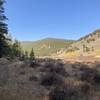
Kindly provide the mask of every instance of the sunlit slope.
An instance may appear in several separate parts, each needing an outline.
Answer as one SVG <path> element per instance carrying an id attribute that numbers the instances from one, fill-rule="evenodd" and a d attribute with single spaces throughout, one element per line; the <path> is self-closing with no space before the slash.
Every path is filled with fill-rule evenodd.
<path id="1" fill-rule="evenodd" d="M 52 38 L 47 38 L 45 39 L 33 42 L 21 42 L 21 43 L 23 50 L 25 50 L 29 52 L 31 52 L 29 51 L 33 48 L 36 55 L 39 56 L 48 56 L 54 54 L 55 54 L 59 51 L 64 48 L 68 48 L 69 46 L 70 45 L 75 41 L 69 40 L 58 39 Z"/>
<path id="2" fill-rule="evenodd" d="M 81 38 L 77 41 L 74 43 L 61 54 L 61 56 L 70 57 L 86 56 L 100 57 L 100 30 L 97 30 Z"/>

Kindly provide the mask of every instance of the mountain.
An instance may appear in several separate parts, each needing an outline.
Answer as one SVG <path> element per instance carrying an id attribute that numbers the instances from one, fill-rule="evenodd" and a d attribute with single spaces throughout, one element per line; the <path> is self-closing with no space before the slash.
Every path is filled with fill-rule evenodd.
<path id="1" fill-rule="evenodd" d="M 70 47 L 65 50 L 64 51 L 60 56 L 69 57 L 84 56 L 85 56 L 100 57 L 100 29 L 96 30 L 93 32 L 83 37 L 82 37 L 71 45 L 70 46 Z"/>
<path id="2" fill-rule="evenodd" d="M 55 39 L 57 38 L 46 38 L 41 40 L 35 41 L 25 41 L 21 42 L 21 45 L 24 51 L 26 50 L 26 51 L 30 52 L 33 47 L 35 54 L 35 55 L 40 56 L 49 56 L 53 54 L 58 54 L 56 53 L 62 50 L 60 49 L 64 49 L 70 47 L 68 46 L 74 42 L 73 40 Z"/>

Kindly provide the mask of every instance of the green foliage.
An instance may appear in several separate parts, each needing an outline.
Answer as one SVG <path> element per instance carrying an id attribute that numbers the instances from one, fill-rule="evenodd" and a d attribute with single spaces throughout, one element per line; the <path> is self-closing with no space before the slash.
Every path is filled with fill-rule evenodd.
<path id="1" fill-rule="evenodd" d="M 88 48 L 84 43 L 83 46 L 83 52 L 89 52 L 90 50 L 89 46 Z"/>
<path id="2" fill-rule="evenodd" d="M 20 44 L 16 39 L 12 45 L 11 50 L 11 56 L 14 57 L 22 57 L 23 56 L 23 52 L 21 48 Z"/>
<path id="3" fill-rule="evenodd" d="M 67 53 L 70 52 L 74 52 L 79 50 L 79 48 L 77 47 L 73 47 L 69 49 L 65 52 Z"/>
<path id="4" fill-rule="evenodd" d="M 89 52 L 90 50 L 90 48 L 86 47 L 86 52 Z"/>
<path id="5" fill-rule="evenodd" d="M 23 50 L 27 50 L 29 53 L 31 50 L 31 48 L 34 48 L 34 52 L 36 56 L 48 56 L 54 53 L 58 53 L 56 52 L 61 50 L 61 48 L 67 48 L 74 42 L 76 41 L 69 40 L 59 39 L 51 38 L 47 38 L 45 39 L 33 42 L 21 42 L 21 43 Z"/>
<path id="6" fill-rule="evenodd" d="M 35 58 L 33 47 L 30 53 L 30 60 L 34 60 Z"/>
<path id="7" fill-rule="evenodd" d="M 5 25 L 5 20 L 7 20 L 7 18 L 4 14 L 4 6 L 3 8 L 5 1 L 4 0 L 0 0 L 0 57 L 1 57 L 8 54 L 7 50 L 8 52 L 10 48 L 9 48 L 7 36 L 8 32 L 8 28 L 6 23 Z"/>

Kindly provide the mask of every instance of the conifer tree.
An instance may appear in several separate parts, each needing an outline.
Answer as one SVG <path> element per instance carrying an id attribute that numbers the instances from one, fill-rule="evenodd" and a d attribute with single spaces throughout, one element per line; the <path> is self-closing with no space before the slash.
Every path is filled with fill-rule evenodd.
<path id="1" fill-rule="evenodd" d="M 30 60 L 34 60 L 35 58 L 33 47 L 30 53 Z"/>
<path id="2" fill-rule="evenodd" d="M 22 53 L 21 47 L 19 42 L 17 41 L 19 40 L 15 40 L 15 41 L 12 46 L 12 55 L 16 57 L 21 57 Z"/>
<path id="3" fill-rule="evenodd" d="M 5 1 L 4 0 L 0 0 L 0 58 L 4 55 L 6 55 L 5 52 L 8 48 L 7 40 L 9 40 L 7 38 L 8 30 L 7 23 L 6 25 L 5 20 L 7 20 L 7 18 L 4 13 L 5 9 L 4 11 L 4 5 Z"/>

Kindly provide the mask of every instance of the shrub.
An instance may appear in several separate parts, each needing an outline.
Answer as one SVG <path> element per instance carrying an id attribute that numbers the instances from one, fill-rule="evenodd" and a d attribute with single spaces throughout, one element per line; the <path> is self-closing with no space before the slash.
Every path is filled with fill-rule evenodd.
<path id="1" fill-rule="evenodd" d="M 36 61 L 34 60 L 33 59 L 30 63 L 30 67 L 32 67 L 32 68 L 36 67 Z"/>
<path id="2" fill-rule="evenodd" d="M 75 84 L 71 82 L 64 84 L 60 86 L 55 87 L 49 94 L 49 100 L 88 100 L 89 93 L 90 87 L 87 83 L 83 83 Z"/>
<path id="3" fill-rule="evenodd" d="M 95 69 L 87 67 L 84 67 L 80 69 L 81 71 L 81 78 L 80 76 L 81 80 L 89 82 L 92 84 L 97 84 L 95 85 L 100 84 L 100 72 Z"/>
<path id="4" fill-rule="evenodd" d="M 20 71 L 19 74 L 21 75 L 25 75 L 25 72 L 24 71 Z"/>
<path id="5" fill-rule="evenodd" d="M 29 81 L 37 81 L 39 79 L 35 76 L 30 76 L 29 79 Z"/>
<path id="6" fill-rule="evenodd" d="M 46 62 L 44 66 L 46 70 L 44 71 L 47 71 L 59 74 L 63 76 L 68 76 L 67 72 L 66 72 L 63 64 L 62 63 L 54 62 L 47 62 L 47 64 Z"/>
<path id="7" fill-rule="evenodd" d="M 49 73 L 45 74 L 44 76 L 42 76 L 40 84 L 44 86 L 51 86 L 63 83 L 63 81 L 62 77 L 55 73 Z"/>
<path id="8" fill-rule="evenodd" d="M 56 66 L 52 66 L 50 69 L 50 72 L 54 72 L 61 75 L 65 76 L 67 74 L 63 66 L 57 65 Z"/>

